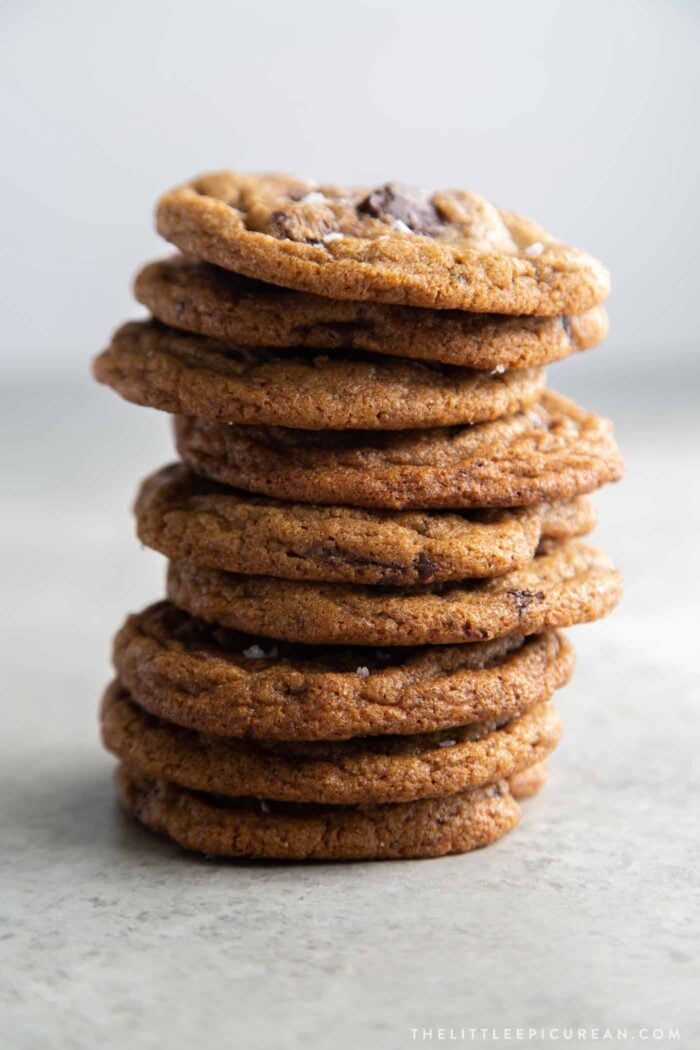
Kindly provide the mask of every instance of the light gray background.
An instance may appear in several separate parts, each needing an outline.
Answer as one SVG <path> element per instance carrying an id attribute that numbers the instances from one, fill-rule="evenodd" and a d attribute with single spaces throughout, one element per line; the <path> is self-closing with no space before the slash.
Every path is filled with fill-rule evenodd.
<path id="1" fill-rule="evenodd" d="M 109 327 L 132 312 L 127 283 L 138 262 L 163 251 L 151 230 L 151 209 L 158 192 L 198 171 L 228 166 L 254 170 L 279 169 L 362 184 L 398 177 L 428 186 L 462 184 L 535 217 L 557 234 L 602 256 L 615 274 L 611 347 L 645 359 L 693 344 L 700 216 L 697 204 L 700 4 L 668 0 L 589 0 L 585 3 L 451 0 L 367 0 L 343 5 L 326 0 L 227 3 L 156 0 L 109 5 L 79 0 L 59 5 L 35 0 L 5 0 L 0 17 L 4 53 L 0 75 L 2 105 L 3 288 L 8 289 L 0 337 L 11 355 L 82 361 L 105 340 Z"/>
<path id="2" fill-rule="evenodd" d="M 0 577 L 3 583 L 0 796 L 3 801 L 0 1034 L 3 1047 L 120 1050 L 129 1047 L 406 1047 L 414 1026 L 676 1026 L 683 1040 L 655 1044 L 697 1047 L 697 808 L 698 420 L 698 4 L 623 0 L 572 2 L 199 3 L 4 2 L 0 15 L 2 242 Z M 165 251 L 151 231 L 151 207 L 159 191 L 199 170 L 227 165 L 255 170 L 277 168 L 356 182 L 401 178 L 429 185 L 463 184 L 532 215 L 559 234 L 601 256 L 613 269 L 612 335 L 604 347 L 552 368 L 549 382 L 613 418 L 629 463 L 625 483 L 600 493 L 598 542 L 613 554 L 627 577 L 626 599 L 611 619 L 573 632 L 580 668 L 560 703 L 567 731 L 547 791 L 529 804 L 521 827 L 489 851 L 434 862 L 343 866 L 218 865 L 188 858 L 121 820 L 112 801 L 109 760 L 96 743 L 95 706 L 108 672 L 108 640 L 124 614 L 161 594 L 162 561 L 136 544 L 128 508 L 138 479 L 173 455 L 164 418 L 123 403 L 88 380 L 88 360 L 118 322 L 135 313 L 128 282 L 138 264 Z"/>

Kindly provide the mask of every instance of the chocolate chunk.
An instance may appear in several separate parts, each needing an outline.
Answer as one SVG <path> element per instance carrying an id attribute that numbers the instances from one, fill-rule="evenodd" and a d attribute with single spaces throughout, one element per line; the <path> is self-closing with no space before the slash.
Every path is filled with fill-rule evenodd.
<path id="1" fill-rule="evenodd" d="M 514 600 L 519 614 L 528 608 L 533 601 L 542 601 L 544 597 L 543 591 L 538 591 L 520 588 L 506 591 Z"/>
<path id="2" fill-rule="evenodd" d="M 272 213 L 271 218 L 274 230 L 279 236 L 294 239 L 294 219 L 286 212 L 278 210 Z"/>
<path id="3" fill-rule="evenodd" d="M 271 221 L 273 235 L 293 241 L 306 243 L 315 246 L 321 246 L 323 237 L 330 229 L 328 222 L 323 218 L 318 218 L 311 225 L 303 216 L 279 210 L 272 212 Z"/>
<path id="4" fill-rule="evenodd" d="M 295 337 L 303 339 L 313 334 L 326 337 L 332 340 L 331 346 L 350 350 L 354 347 L 356 335 L 361 332 L 372 332 L 372 325 L 367 321 L 359 320 L 357 321 L 344 321 L 332 322 L 320 321 L 316 323 L 295 326 L 292 333 Z"/>
<path id="5" fill-rule="evenodd" d="M 489 635 L 488 630 L 482 628 L 474 629 L 470 623 L 466 623 L 463 628 L 464 641 L 474 641 L 474 642 L 488 639 Z"/>
<path id="6" fill-rule="evenodd" d="M 420 191 L 397 182 L 390 182 L 374 190 L 357 205 L 357 212 L 380 218 L 390 217 L 403 223 L 413 232 L 426 235 L 434 234 L 441 228 L 442 223 L 432 202 Z"/>
<path id="7" fill-rule="evenodd" d="M 331 543 L 323 544 L 308 544 L 297 550 L 290 550 L 286 553 L 291 557 L 307 557 L 315 560 L 326 561 L 331 564 L 349 565 L 361 568 L 372 568 L 377 567 L 383 570 L 387 583 L 393 582 L 400 583 L 403 575 L 403 566 L 399 563 L 395 563 L 379 557 L 342 549 Z M 434 566 L 433 571 L 438 567 Z"/>
<path id="8" fill-rule="evenodd" d="M 417 560 L 417 571 L 419 579 L 423 582 L 426 582 L 432 578 L 440 566 L 434 561 L 422 550 Z"/>

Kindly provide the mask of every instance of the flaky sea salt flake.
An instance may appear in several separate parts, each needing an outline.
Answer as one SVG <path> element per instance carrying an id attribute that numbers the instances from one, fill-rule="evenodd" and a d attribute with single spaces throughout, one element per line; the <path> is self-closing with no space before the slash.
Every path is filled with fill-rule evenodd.
<path id="1" fill-rule="evenodd" d="M 247 658 L 254 659 L 277 659 L 278 655 L 278 647 L 274 645 L 266 652 L 259 644 L 254 644 L 243 651 L 243 655 Z"/>
<path id="2" fill-rule="evenodd" d="M 262 647 L 256 644 L 254 644 L 243 650 L 243 654 L 246 658 L 255 659 L 261 659 L 266 658 L 266 654 Z"/>
<path id="3" fill-rule="evenodd" d="M 298 203 L 305 204 L 317 204 L 326 203 L 327 199 L 323 193 L 316 191 L 311 191 L 302 198 Z"/>

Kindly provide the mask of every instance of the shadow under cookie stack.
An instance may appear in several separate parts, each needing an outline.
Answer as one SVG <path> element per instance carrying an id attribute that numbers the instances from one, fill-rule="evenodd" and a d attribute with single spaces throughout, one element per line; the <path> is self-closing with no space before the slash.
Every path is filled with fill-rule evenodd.
<path id="1" fill-rule="evenodd" d="M 392 182 L 371 191 L 351 191 L 281 176 L 245 176 L 228 172 L 199 178 L 165 195 L 157 209 L 158 230 L 184 254 L 146 267 L 136 278 L 136 295 L 154 318 L 122 326 L 95 364 L 95 376 L 127 400 L 174 414 L 179 461 L 145 479 L 135 505 L 139 539 L 168 558 L 167 599 L 129 617 L 114 640 L 115 679 L 100 710 L 104 743 L 120 760 L 116 783 L 126 811 L 143 824 L 190 849 L 218 856 L 332 860 L 437 856 L 488 845 L 519 822 L 521 800 L 540 790 L 561 725 L 550 699 L 572 674 L 573 650 L 560 629 L 607 615 L 619 598 L 622 581 L 606 556 L 581 539 L 595 524 L 589 492 L 621 477 L 622 463 L 608 422 L 545 388 L 543 366 L 600 342 L 606 331 L 607 272 L 595 259 L 556 240 L 534 223 L 463 190 L 423 194 Z"/>

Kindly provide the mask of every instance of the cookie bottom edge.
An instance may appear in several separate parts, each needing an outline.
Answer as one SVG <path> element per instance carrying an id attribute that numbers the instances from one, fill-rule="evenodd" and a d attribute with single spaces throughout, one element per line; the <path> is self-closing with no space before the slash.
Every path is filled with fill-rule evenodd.
<path id="1" fill-rule="evenodd" d="M 121 764 L 114 776 L 122 805 L 128 815 L 151 830 L 170 839 L 185 849 L 212 857 L 281 860 L 322 860 L 326 861 L 427 858 L 465 852 L 492 844 L 518 824 L 521 812 L 517 799 L 532 796 L 546 780 L 546 764 L 540 763 L 506 781 L 437 799 L 425 799 L 414 802 L 348 806 L 268 803 L 257 799 L 227 799 L 192 791 L 165 781 L 148 778 Z"/>

